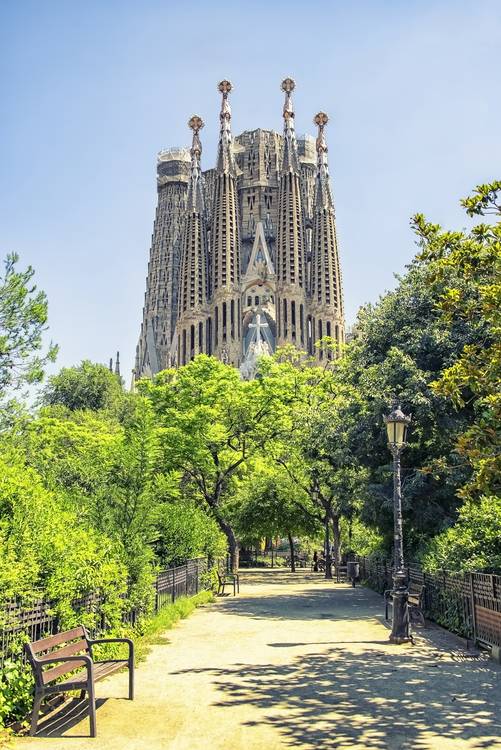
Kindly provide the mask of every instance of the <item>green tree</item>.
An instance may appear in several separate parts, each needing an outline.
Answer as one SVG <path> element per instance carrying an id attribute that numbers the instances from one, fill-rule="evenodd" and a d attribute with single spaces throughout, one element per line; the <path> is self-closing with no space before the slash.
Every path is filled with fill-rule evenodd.
<path id="1" fill-rule="evenodd" d="M 420 240 L 422 262 L 426 264 L 429 282 L 436 294 L 436 305 L 442 324 L 448 331 L 461 323 L 474 332 L 474 336 L 461 347 L 456 358 L 447 365 L 431 385 L 435 393 L 449 398 L 458 411 L 469 408 L 473 415 L 458 436 L 456 445 L 458 453 L 469 461 L 473 470 L 471 478 L 459 491 L 460 497 L 477 498 L 481 495 L 499 495 L 501 488 L 501 392 L 499 386 L 501 382 L 501 180 L 490 184 L 478 186 L 472 196 L 461 201 L 470 216 L 494 215 L 498 221 L 493 224 L 480 223 L 469 232 L 447 232 L 428 222 L 419 213 L 414 219 L 414 226 Z"/>
<path id="2" fill-rule="evenodd" d="M 315 536 L 319 530 L 319 525 L 312 508 L 306 509 L 307 498 L 301 488 L 293 482 L 287 473 L 261 459 L 253 463 L 249 468 L 247 475 L 240 485 L 236 499 L 235 526 L 240 539 L 253 543 L 265 537 L 287 537 L 290 550 L 291 572 L 295 572 L 295 560 L 294 537 L 301 536 Z"/>
<path id="3" fill-rule="evenodd" d="M 51 377 L 43 393 L 43 404 L 48 405 L 61 405 L 73 411 L 87 409 L 96 410 L 117 408 L 118 404 L 124 399 L 122 384 L 118 377 L 104 365 L 84 360 L 79 366 L 75 367 L 62 368 L 58 374 Z"/>
<path id="4" fill-rule="evenodd" d="M 43 353 L 43 335 L 47 328 L 47 313 L 48 307 L 46 295 L 33 284 L 34 271 L 30 265 L 24 272 L 16 269 L 19 258 L 16 254 L 9 254 L 5 260 L 3 276 L 0 276 L 0 398 L 4 398 L 9 389 L 17 389 L 23 386 L 40 382 L 43 377 L 45 367 L 48 362 L 54 361 L 57 353 L 57 347 L 51 344 Z"/>
<path id="5" fill-rule="evenodd" d="M 163 451 L 160 472 L 175 470 L 181 472 L 183 487 L 188 487 L 204 509 L 214 518 L 227 538 L 233 569 L 238 569 L 239 547 L 236 534 L 224 511 L 224 502 L 233 492 L 233 480 L 246 462 L 261 450 L 274 432 L 273 394 L 268 396 L 258 381 L 242 382 L 236 369 L 208 356 L 201 355 L 184 367 L 159 373 L 152 381 L 142 381 L 138 386 L 140 391 L 151 400 L 156 420 L 161 429 Z"/>
<path id="6" fill-rule="evenodd" d="M 325 547 L 330 552 L 330 526 L 333 532 L 336 564 L 340 561 L 341 530 L 341 518 L 350 519 L 355 514 L 367 481 L 366 472 L 358 461 L 352 446 L 356 440 L 361 404 L 354 389 L 340 377 L 340 363 L 327 358 L 323 367 L 315 367 L 310 358 L 298 356 L 291 357 L 287 350 L 279 350 L 273 360 L 262 363 L 263 377 L 263 388 L 275 394 L 275 403 L 281 403 L 274 416 L 279 431 L 269 451 L 275 460 L 287 473 L 296 486 L 302 490 L 303 510 L 324 527 L 326 535 Z M 322 344 L 327 352 L 330 344 L 326 338 Z M 330 567 L 326 565 L 326 577 L 331 575 Z"/>

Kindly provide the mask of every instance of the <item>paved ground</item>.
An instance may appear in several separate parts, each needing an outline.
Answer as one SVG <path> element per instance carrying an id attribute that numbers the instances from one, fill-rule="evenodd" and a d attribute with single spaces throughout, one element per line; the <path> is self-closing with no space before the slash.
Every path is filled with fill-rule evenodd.
<path id="1" fill-rule="evenodd" d="M 501 748 L 501 667 L 487 661 L 467 659 L 457 641 L 439 629 L 425 631 L 415 645 L 393 646 L 387 642 L 388 631 L 381 619 L 382 598 L 366 589 L 326 583 L 315 574 L 290 574 L 283 571 L 256 571 L 244 573 L 240 597 L 227 597 L 194 613 L 189 619 L 165 634 L 165 642 L 154 647 L 149 659 L 137 669 L 137 698 L 133 703 L 121 698 L 126 694 L 127 674 L 119 674 L 97 685 L 97 694 L 102 697 L 97 713 L 98 739 L 88 739 L 88 719 L 78 723 L 76 719 L 59 736 L 18 739 L 15 750 L 190 750 L 277 750 L 281 748 L 334 748 L 439 750 L 475 748 Z"/>

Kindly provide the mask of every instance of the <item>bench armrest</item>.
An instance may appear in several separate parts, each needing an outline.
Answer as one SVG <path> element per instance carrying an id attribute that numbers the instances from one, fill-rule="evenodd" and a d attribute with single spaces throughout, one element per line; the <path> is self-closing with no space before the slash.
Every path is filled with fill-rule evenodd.
<path id="1" fill-rule="evenodd" d="M 92 654 L 92 647 L 97 644 L 118 643 L 127 643 L 129 650 L 129 654 L 128 658 L 129 662 L 133 662 L 134 658 L 134 644 L 132 640 L 128 638 L 101 638 L 97 639 L 87 639 L 88 645 Z"/>
<path id="2" fill-rule="evenodd" d="M 134 644 L 132 640 L 128 638 L 101 638 L 97 639 L 87 639 L 88 644 L 90 645 L 117 642 L 127 643 L 132 649 Z"/>
<path id="3" fill-rule="evenodd" d="M 389 596 L 393 593 L 393 589 L 387 589 L 389 590 L 385 590 L 383 594 L 384 598 L 389 598 Z"/>

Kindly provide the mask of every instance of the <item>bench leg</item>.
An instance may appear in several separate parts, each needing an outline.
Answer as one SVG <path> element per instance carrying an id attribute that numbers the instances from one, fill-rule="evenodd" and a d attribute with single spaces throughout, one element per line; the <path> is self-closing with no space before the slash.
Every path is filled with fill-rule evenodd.
<path id="1" fill-rule="evenodd" d="M 88 694 L 89 702 L 89 709 L 90 731 L 90 736 L 94 738 L 97 736 L 96 717 L 95 692 L 94 686 L 93 682 L 89 682 L 87 690 Z"/>
<path id="2" fill-rule="evenodd" d="M 30 732 L 30 736 L 35 736 L 37 728 L 38 718 L 39 713 L 42 701 L 42 697 L 43 697 L 41 693 L 35 692 L 34 702 L 31 721 Z"/>
<path id="3" fill-rule="evenodd" d="M 133 657 L 132 660 L 129 660 L 129 666 L 128 664 L 129 674 L 129 700 L 133 700 L 134 698 L 134 668 Z"/>
<path id="4" fill-rule="evenodd" d="M 389 600 L 385 599 L 385 619 L 387 622 L 388 618 L 388 601 Z"/>

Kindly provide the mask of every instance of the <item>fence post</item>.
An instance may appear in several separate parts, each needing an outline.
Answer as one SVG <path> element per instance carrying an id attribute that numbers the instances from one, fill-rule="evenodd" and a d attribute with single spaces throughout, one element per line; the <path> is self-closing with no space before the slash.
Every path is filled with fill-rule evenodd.
<path id="1" fill-rule="evenodd" d="M 176 602 L 175 601 L 176 596 L 175 593 L 175 567 L 173 567 L 172 570 L 172 603 Z"/>
<path id="2" fill-rule="evenodd" d="M 196 562 L 196 575 L 195 582 L 196 594 L 198 594 L 199 590 L 199 560 L 197 557 Z"/>
<path id="3" fill-rule="evenodd" d="M 158 614 L 159 610 L 159 578 L 158 573 L 155 580 L 155 614 Z"/>
<path id="4" fill-rule="evenodd" d="M 474 577 L 473 579 L 474 573 L 469 573 L 470 592 L 471 606 L 472 615 L 473 635 L 473 645 L 476 646 L 477 634 L 476 611 L 475 606 Z"/>
<path id="5" fill-rule="evenodd" d="M 186 561 L 185 568 L 185 596 L 188 596 L 188 564 Z"/>

